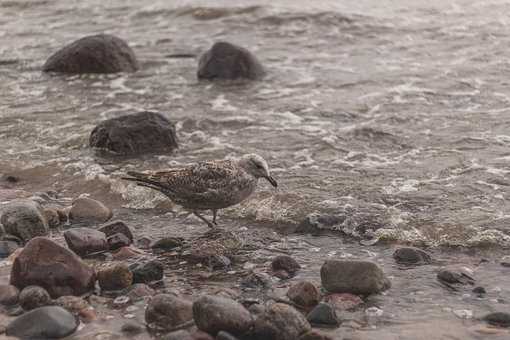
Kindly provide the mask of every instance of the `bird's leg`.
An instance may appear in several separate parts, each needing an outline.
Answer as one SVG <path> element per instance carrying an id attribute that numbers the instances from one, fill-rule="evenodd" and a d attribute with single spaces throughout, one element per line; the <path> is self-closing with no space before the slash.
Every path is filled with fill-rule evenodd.
<path id="1" fill-rule="evenodd" d="M 217 216 L 217 209 L 212 209 L 213 215 L 213 219 L 212 223 L 217 226 L 216 218 Z"/>
<path id="2" fill-rule="evenodd" d="M 216 228 L 215 227 L 214 224 L 210 222 L 205 218 L 197 212 L 195 211 L 193 211 L 193 214 L 199 218 L 203 221 L 212 229 Z"/>

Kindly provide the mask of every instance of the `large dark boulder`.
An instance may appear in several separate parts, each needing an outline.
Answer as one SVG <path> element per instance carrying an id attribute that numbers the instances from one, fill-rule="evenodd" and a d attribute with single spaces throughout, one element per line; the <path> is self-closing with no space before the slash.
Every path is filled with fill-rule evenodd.
<path id="1" fill-rule="evenodd" d="M 159 113 L 151 112 L 142 112 L 134 114 L 122 116 L 115 118 L 109 119 L 98 124 L 91 133 L 89 140 L 90 147 L 106 150 L 121 155 L 134 155 L 142 153 L 150 153 L 160 151 L 170 151 L 178 147 L 175 125 Z"/>
<path id="2" fill-rule="evenodd" d="M 81 295 L 93 289 L 95 280 L 95 273 L 93 269 L 86 264 L 75 254 L 69 250 L 44 237 L 36 237 L 27 243 L 25 247 L 15 259 L 12 266 L 10 279 L 10 283 L 20 289 L 32 285 L 40 286 L 46 289 L 53 298 L 57 298 L 64 295 Z"/>
<path id="3" fill-rule="evenodd" d="M 43 72 L 56 72 L 76 74 L 99 73 L 133 72 L 139 69 L 138 62 L 134 53 L 126 42 L 119 38 L 108 34 L 100 34 L 82 38 L 64 47 L 49 57 L 43 67 Z"/>
<path id="4" fill-rule="evenodd" d="M 206 52 L 200 57 L 197 74 L 199 79 L 236 79 L 240 78 L 255 79 L 261 78 L 265 73 L 264 69 L 257 59 L 246 49 L 227 42 L 218 42 L 213 45 L 211 49 Z"/>

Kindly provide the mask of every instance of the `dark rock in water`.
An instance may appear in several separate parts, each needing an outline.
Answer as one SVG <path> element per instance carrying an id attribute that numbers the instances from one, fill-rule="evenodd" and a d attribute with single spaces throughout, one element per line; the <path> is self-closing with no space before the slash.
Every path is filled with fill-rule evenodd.
<path id="1" fill-rule="evenodd" d="M 64 308 L 56 306 L 47 306 L 35 309 L 18 317 L 7 326 L 6 333 L 9 336 L 18 337 L 24 339 L 47 339 L 62 338 L 74 333 L 78 326 L 78 322 L 76 318 Z"/>
<path id="2" fill-rule="evenodd" d="M 505 312 L 494 312 L 486 315 L 482 318 L 485 321 L 492 325 L 494 325 L 499 327 L 503 327 L 507 328 L 510 327 L 510 314 Z"/>
<path id="3" fill-rule="evenodd" d="M 437 279 L 442 283 L 452 288 L 455 288 L 450 285 L 464 285 L 468 284 L 473 285 L 475 281 L 473 277 L 471 277 L 469 273 L 461 270 L 449 269 L 444 269 L 437 273 Z"/>
<path id="4" fill-rule="evenodd" d="M 236 79 L 240 78 L 257 79 L 263 77 L 265 73 L 264 69 L 257 59 L 246 49 L 227 42 L 218 42 L 213 45 L 211 49 L 206 52 L 200 57 L 197 74 L 199 79 Z"/>
<path id="5" fill-rule="evenodd" d="M 163 275 L 164 267 L 162 263 L 156 260 L 153 260 L 148 262 L 142 263 L 134 263 L 129 267 L 133 274 L 133 283 L 149 283 L 153 281 L 158 281 L 162 279 Z"/>
<path id="6" fill-rule="evenodd" d="M 341 225 L 345 221 L 346 217 L 342 215 L 321 215 L 316 213 L 312 213 L 305 217 L 305 218 L 299 225 L 296 229 L 296 233 L 304 233 L 317 234 L 319 231 L 331 229 L 335 226 Z"/>
<path id="7" fill-rule="evenodd" d="M 122 116 L 106 120 L 98 124 L 91 133 L 89 140 L 90 147 L 106 150 L 123 156 L 166 151 L 170 151 L 178 147 L 175 125 L 159 113 L 151 112 L 141 112 L 135 114 Z"/>
<path id="8" fill-rule="evenodd" d="M 220 331 L 217 335 L 215 339 L 218 340 L 239 340 L 238 338 L 229 333 L 224 331 Z"/>
<path id="9" fill-rule="evenodd" d="M 116 220 L 118 221 L 115 221 L 109 222 L 101 226 L 98 230 L 104 233 L 108 237 L 112 236 L 118 233 L 120 233 L 124 235 L 129 239 L 131 245 L 134 239 L 133 234 L 130 228 L 122 221 Z"/>
<path id="10" fill-rule="evenodd" d="M 100 34 L 82 38 L 66 46 L 48 58 L 43 67 L 43 72 L 56 72 L 76 74 L 99 73 L 133 72 L 139 69 L 137 60 L 135 55 L 131 48 L 121 38 L 106 34 Z"/>
<path id="11" fill-rule="evenodd" d="M 82 261 L 76 254 L 65 248 L 46 238 L 40 237 L 36 237 L 27 243 L 25 247 L 15 259 L 11 270 L 10 283 L 20 289 L 30 285 L 37 285 L 46 289 L 50 295 L 54 298 L 64 295 L 81 295 L 93 289 L 95 280 L 95 275 L 94 270 Z"/>
<path id="12" fill-rule="evenodd" d="M 338 317 L 334 308 L 330 305 L 326 303 L 319 303 L 307 316 L 307 320 L 314 326 L 326 326 L 337 327 L 340 325 L 340 321 Z"/>
<path id="13" fill-rule="evenodd" d="M 184 330 L 178 330 L 167 334 L 160 339 L 162 340 L 194 340 L 194 339 L 188 331 Z"/>
<path id="14" fill-rule="evenodd" d="M 403 247 L 398 249 L 394 252 L 393 256 L 397 263 L 409 265 L 430 264 L 432 261 L 430 254 L 418 248 L 410 247 Z"/>
<path id="15" fill-rule="evenodd" d="M 197 328 L 210 334 L 215 335 L 221 331 L 225 331 L 235 335 L 239 335 L 244 333 L 249 330 L 253 323 L 252 315 L 239 303 L 230 299 L 218 296 L 204 295 L 197 299 L 193 304 L 193 315 Z"/>
<path id="16" fill-rule="evenodd" d="M 368 261 L 344 260 L 328 260 L 321 266 L 321 276 L 322 286 L 328 291 L 334 293 L 346 293 L 367 295 L 381 292 L 391 287 L 391 283 L 382 270 L 377 264 Z"/>
<path id="17" fill-rule="evenodd" d="M 310 330 L 312 331 L 307 332 L 300 336 L 299 340 L 334 340 L 333 338 L 327 335 L 321 333 L 315 330 Z"/>
<path id="18" fill-rule="evenodd" d="M 111 210 L 99 201 L 85 197 L 80 197 L 74 201 L 69 212 L 69 220 L 73 223 L 103 223 L 109 220 L 113 215 Z"/>
<path id="19" fill-rule="evenodd" d="M 133 279 L 133 274 L 130 270 L 127 264 L 123 263 L 115 263 L 107 266 L 107 267 L 100 269 L 97 273 L 97 278 L 101 289 L 106 291 L 111 290 L 119 290 L 124 289 L 132 285 Z"/>
<path id="20" fill-rule="evenodd" d="M 22 308 L 26 311 L 45 306 L 51 304 L 52 300 L 48 292 L 44 288 L 37 286 L 28 286 L 21 291 L 19 295 L 19 302 Z"/>
<path id="21" fill-rule="evenodd" d="M 0 223 L 4 226 L 5 232 L 21 238 L 25 242 L 37 236 L 44 236 L 48 234 L 48 225 L 39 205 L 36 202 L 28 200 L 12 201 L 1 208 L 0 213 L 1 214 Z"/>
<path id="22" fill-rule="evenodd" d="M 16 242 L 8 240 L 1 240 L 0 243 L 0 258 L 4 258 L 7 257 L 12 254 L 15 250 L 19 248 L 19 244 Z"/>
<path id="23" fill-rule="evenodd" d="M 480 297 L 486 294 L 487 293 L 485 288 L 480 286 L 476 287 L 471 291 L 476 294 Z"/>
<path id="24" fill-rule="evenodd" d="M 157 328 L 166 329 L 171 329 L 190 321 L 193 319 L 192 302 L 176 296 L 168 294 L 158 294 L 153 297 L 149 303 L 145 311 L 145 320 L 147 324 L 156 326 Z"/>
<path id="25" fill-rule="evenodd" d="M 274 258 L 271 264 L 271 269 L 275 272 L 283 270 L 284 271 L 288 273 L 289 273 L 290 277 L 293 277 L 301 267 L 297 261 L 293 258 L 290 256 L 285 255 L 281 255 Z"/>
<path id="26" fill-rule="evenodd" d="M 19 291 L 15 286 L 7 284 L 4 284 L 0 285 L 0 304 L 3 305 L 8 306 L 15 305 L 18 301 Z"/>
<path id="27" fill-rule="evenodd" d="M 130 245 L 132 243 L 131 242 L 128 237 L 121 233 L 118 233 L 111 236 L 107 237 L 107 243 L 110 250 L 116 250 Z"/>
<path id="28" fill-rule="evenodd" d="M 151 296 L 155 295 L 155 290 L 145 284 L 140 283 L 132 285 L 127 293 L 128 297 L 133 301 L 137 301 L 142 299 L 145 297 Z"/>
<path id="29" fill-rule="evenodd" d="M 279 303 L 275 303 L 266 308 L 265 312 L 256 318 L 253 329 L 253 339 L 258 340 L 294 340 L 300 338 L 298 337 L 311 329 L 311 326 L 304 316 L 292 307 L 286 304 Z"/>
<path id="30" fill-rule="evenodd" d="M 94 253 L 108 250 L 108 246 L 105 234 L 96 230 L 89 228 L 74 228 L 68 230 L 64 232 L 64 237 L 69 248 L 82 257 Z"/>
<path id="31" fill-rule="evenodd" d="M 122 332 L 129 336 L 134 336 L 139 334 L 143 332 L 144 328 L 142 325 L 137 322 L 131 321 L 126 321 L 121 327 L 121 332 Z"/>
<path id="32" fill-rule="evenodd" d="M 174 237 L 165 237 L 153 243 L 151 246 L 152 249 L 156 249 L 166 251 L 174 250 L 175 248 L 180 247 L 183 245 L 183 240 L 182 238 Z"/>
<path id="33" fill-rule="evenodd" d="M 316 286 L 312 283 L 307 281 L 301 281 L 291 286 L 287 292 L 289 299 L 297 305 L 305 308 L 309 308 L 314 306 L 318 304 L 320 300 L 321 296 L 320 292 Z"/>

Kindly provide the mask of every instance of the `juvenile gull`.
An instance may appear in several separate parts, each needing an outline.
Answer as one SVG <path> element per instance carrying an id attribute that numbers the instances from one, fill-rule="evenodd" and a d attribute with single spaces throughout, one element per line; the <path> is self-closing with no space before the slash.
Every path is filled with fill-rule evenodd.
<path id="1" fill-rule="evenodd" d="M 215 160 L 196 163 L 187 167 L 142 173 L 138 172 L 128 172 L 129 177 L 123 179 L 135 182 L 139 185 L 160 191 L 175 203 L 190 211 L 213 228 L 216 223 L 217 211 L 239 203 L 247 198 L 255 191 L 259 178 L 265 178 L 276 188 L 277 183 L 270 173 L 267 163 L 261 156 L 254 154 L 247 154 L 236 160 Z M 198 212 L 202 210 L 212 210 L 213 217 L 212 224 Z"/>

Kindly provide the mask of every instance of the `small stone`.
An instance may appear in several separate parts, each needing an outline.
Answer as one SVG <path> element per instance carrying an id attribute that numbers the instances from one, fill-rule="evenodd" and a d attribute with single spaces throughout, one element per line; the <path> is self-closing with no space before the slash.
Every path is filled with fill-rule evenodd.
<path id="1" fill-rule="evenodd" d="M 116 234 L 120 233 L 124 235 L 128 238 L 130 242 L 129 244 L 133 243 L 134 238 L 131 230 L 123 221 L 117 220 L 116 221 L 112 221 L 105 224 L 101 226 L 98 230 L 104 233 L 108 237 L 112 236 Z"/>
<path id="2" fill-rule="evenodd" d="M 132 285 L 133 279 L 133 274 L 127 265 L 123 263 L 114 263 L 116 264 L 111 264 L 106 267 L 102 268 L 97 272 L 97 276 L 100 288 L 107 291 L 110 290 L 120 290 L 128 287 Z"/>
<path id="3" fill-rule="evenodd" d="M 0 285 L 0 304 L 7 306 L 11 306 L 16 304 L 18 301 L 19 291 L 15 286 L 7 284 L 4 284 Z"/>
<path id="4" fill-rule="evenodd" d="M 330 304 L 338 311 L 350 310 L 359 306 L 363 304 L 363 300 L 359 296 L 347 293 L 335 293 L 326 296 L 324 300 L 325 302 Z"/>
<path id="5" fill-rule="evenodd" d="M 229 333 L 224 331 L 220 331 L 217 335 L 215 339 L 218 340 L 239 340 L 238 338 Z"/>
<path id="6" fill-rule="evenodd" d="M 113 215 L 111 210 L 99 201 L 90 198 L 84 197 L 80 197 L 74 201 L 69 212 L 69 220 L 73 223 L 103 223 L 109 220 Z"/>
<path id="7" fill-rule="evenodd" d="M 121 332 L 131 336 L 137 335 L 143 332 L 143 328 L 142 325 L 137 322 L 132 321 L 128 321 L 124 323 L 121 328 Z"/>
<path id="8" fill-rule="evenodd" d="M 494 312 L 486 315 L 481 319 L 485 321 L 492 325 L 500 327 L 504 327 L 506 328 L 510 327 L 510 314 L 505 312 Z"/>
<path id="9" fill-rule="evenodd" d="M 43 214 L 47 222 L 49 227 L 52 228 L 58 227 L 61 223 L 61 221 L 58 213 L 56 209 L 48 208 L 47 208 L 43 210 Z"/>
<path id="10" fill-rule="evenodd" d="M 6 233 L 11 234 L 20 238 L 25 242 L 37 236 L 44 236 L 48 234 L 48 224 L 42 212 L 39 204 L 30 200 L 20 200 L 16 201 L 12 201 L 1 208 L 0 215 L 1 213 L 0 222 L 4 228 Z"/>
<path id="11" fill-rule="evenodd" d="M 145 297 L 147 297 L 155 295 L 155 290 L 148 286 L 148 285 L 140 283 L 139 283 L 132 285 L 128 292 L 128 296 L 132 299 L 130 300 L 137 301 L 142 299 Z"/>
<path id="12" fill-rule="evenodd" d="M 305 308 L 309 308 L 314 306 L 318 304 L 320 300 L 321 295 L 317 287 L 313 283 L 306 281 L 301 281 L 291 286 L 287 292 L 289 299 L 297 305 Z"/>
<path id="13" fill-rule="evenodd" d="M 108 237 L 107 240 L 108 246 L 111 251 L 113 251 L 123 247 L 129 246 L 131 243 L 128 237 L 121 233 L 118 233 Z"/>
<path id="14" fill-rule="evenodd" d="M 26 311 L 45 306 L 50 304 L 52 299 L 49 294 L 44 288 L 37 286 L 28 286 L 21 291 L 19 295 L 19 301 L 22 308 Z"/>
<path id="15" fill-rule="evenodd" d="M 145 319 L 148 324 L 154 325 L 158 328 L 165 329 L 171 329 L 183 324 L 193 319 L 192 306 L 192 302 L 176 296 L 168 294 L 158 294 L 153 297 L 146 308 L 145 315 Z"/>
<path id="16" fill-rule="evenodd" d="M 263 314 L 259 315 L 255 321 L 252 333 L 256 339 L 287 340 L 293 340 L 298 339 L 301 334 L 311 330 L 311 326 L 304 316 L 291 306 L 281 303 L 275 303 L 266 308 Z"/>
<path id="17" fill-rule="evenodd" d="M 273 259 L 273 260 L 271 264 L 271 269 L 275 272 L 282 270 L 283 270 L 290 274 L 291 277 L 293 277 L 301 267 L 297 261 L 293 258 L 290 256 L 284 255 L 280 255 Z"/>
<path id="18" fill-rule="evenodd" d="M 188 331 L 184 330 L 179 330 L 166 334 L 163 338 L 162 336 L 162 340 L 194 340 L 194 339 Z"/>
<path id="19" fill-rule="evenodd" d="M 10 240 L 1 240 L 0 243 L 0 258 L 5 258 L 9 256 L 20 247 L 18 243 Z"/>
<path id="20" fill-rule="evenodd" d="M 346 293 L 367 295 L 381 292 L 391 287 L 391 284 L 380 267 L 375 263 L 367 261 L 345 260 L 328 260 L 321 266 L 321 276 L 322 286 L 328 291 L 334 293 Z"/>
<path id="21" fill-rule="evenodd" d="M 88 302 L 83 299 L 83 298 L 75 296 L 62 296 L 55 300 L 54 299 L 54 304 L 58 306 L 63 307 L 71 313 L 79 316 L 81 320 L 88 323 L 94 321 L 96 317 L 94 309 L 90 306 Z"/>
<path id="22" fill-rule="evenodd" d="M 473 285 L 474 283 L 474 278 L 471 277 L 470 274 L 461 270 L 453 269 L 444 269 L 437 273 L 437 279 L 441 282 L 447 284 L 458 285 L 464 285 L 468 284 Z"/>
<path id="23" fill-rule="evenodd" d="M 412 247 L 403 247 L 398 249 L 394 252 L 393 256 L 397 263 L 408 265 L 430 264 L 432 261 L 430 254 L 418 248 Z"/>
<path id="24" fill-rule="evenodd" d="M 183 244 L 183 240 L 182 238 L 174 237 L 166 237 L 154 242 L 151 246 L 152 249 L 155 249 L 165 251 L 170 251 L 182 246 Z"/>
<path id="25" fill-rule="evenodd" d="M 479 287 L 475 287 L 472 291 L 474 293 L 478 295 L 478 296 L 482 296 L 486 294 L 487 293 L 484 287 L 478 286 Z"/>
<path id="26" fill-rule="evenodd" d="M 139 239 L 138 239 L 136 243 L 138 247 L 142 248 L 140 249 L 145 249 L 150 248 L 151 243 L 152 245 L 152 240 L 150 237 L 144 236 Z"/>
<path id="27" fill-rule="evenodd" d="M 164 267 L 162 263 L 156 260 L 154 260 L 144 263 L 136 263 L 130 266 L 130 268 L 133 274 L 133 283 L 149 283 L 153 281 L 158 281 L 162 279 L 163 275 Z"/>
<path id="28" fill-rule="evenodd" d="M 108 250 L 108 246 L 105 234 L 96 230 L 89 228 L 74 228 L 68 230 L 64 232 L 64 237 L 69 248 L 79 255 L 83 257 L 94 253 Z"/>
<path id="29" fill-rule="evenodd" d="M 251 314 L 239 303 L 230 299 L 217 296 L 207 295 L 203 295 L 193 303 L 193 315 L 197 328 L 210 334 L 215 335 L 221 331 L 226 331 L 232 334 L 237 335 L 243 334 L 252 326 L 253 322 Z"/>
<path id="30" fill-rule="evenodd" d="M 299 340 L 334 340 L 333 338 L 327 335 L 321 333 L 315 330 L 310 330 L 312 331 L 309 331 L 300 336 Z"/>
<path id="31" fill-rule="evenodd" d="M 307 319 L 313 326 L 326 326 L 337 327 L 340 325 L 340 321 L 338 317 L 334 308 L 330 305 L 326 303 L 320 303 L 307 315 Z"/>
<path id="32" fill-rule="evenodd" d="M 6 333 L 7 335 L 25 339 L 40 339 L 61 338 L 74 333 L 78 326 L 78 323 L 76 318 L 64 308 L 56 306 L 47 306 L 32 310 L 18 317 L 7 326 Z"/>

